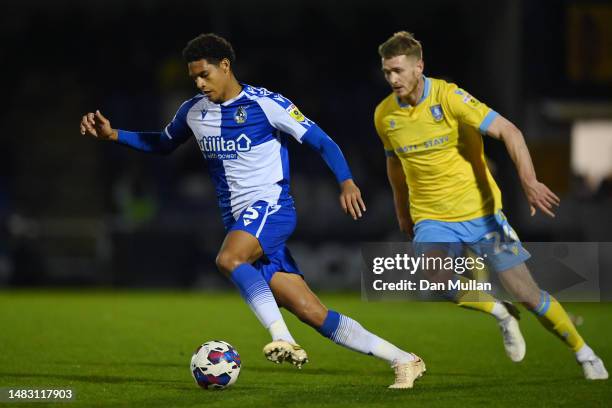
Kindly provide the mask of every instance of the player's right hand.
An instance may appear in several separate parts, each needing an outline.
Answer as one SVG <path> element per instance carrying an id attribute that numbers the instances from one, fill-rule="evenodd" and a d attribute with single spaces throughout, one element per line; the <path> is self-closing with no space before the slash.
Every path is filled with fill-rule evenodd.
<path id="1" fill-rule="evenodd" d="M 544 184 L 534 179 L 534 180 L 528 183 L 523 183 L 523 188 L 530 206 L 531 217 L 535 215 L 537 210 L 539 210 L 550 217 L 555 219 L 554 209 L 560 205 L 560 198 L 555 194 Z"/>
<path id="2" fill-rule="evenodd" d="M 82 117 L 82 120 L 80 124 L 80 133 L 83 135 L 87 135 L 104 140 L 117 140 L 118 136 L 117 131 L 111 127 L 110 121 L 101 114 L 99 110 L 94 113 L 88 113 Z"/>
<path id="3" fill-rule="evenodd" d="M 351 178 L 341 182 L 341 193 L 339 198 L 341 206 L 345 213 L 350 215 L 355 220 L 362 217 L 362 212 L 366 212 L 366 207 L 362 198 L 360 190 Z"/>

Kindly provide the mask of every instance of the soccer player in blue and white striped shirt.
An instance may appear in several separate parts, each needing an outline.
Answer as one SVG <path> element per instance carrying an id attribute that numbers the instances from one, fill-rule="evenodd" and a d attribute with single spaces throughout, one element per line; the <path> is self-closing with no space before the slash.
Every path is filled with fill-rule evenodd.
<path id="1" fill-rule="evenodd" d="M 301 320 L 335 342 L 356 351 L 376 356 L 390 363 L 395 369 L 395 382 L 390 388 L 412 388 L 414 380 L 426 370 L 420 358 L 399 348 L 366 330 L 355 320 L 325 307 L 307 285 L 286 244 L 296 225 L 296 214 L 291 195 L 287 144 L 291 138 L 318 151 L 333 172 L 340 186 L 340 202 L 344 211 L 357 220 L 366 208 L 340 149 L 325 132 L 303 114 L 291 101 L 279 94 L 238 82 L 232 69 L 236 56 L 230 43 L 215 34 L 203 34 L 190 41 L 183 52 L 190 76 L 201 92 L 181 105 L 172 121 L 160 132 L 135 132 L 113 129 L 109 121 L 98 111 L 84 115 L 80 127 L 80 132 L 101 139 L 115 141 L 142 151 L 168 154 L 191 137 L 195 137 L 202 152 L 214 185 L 227 234 L 216 259 L 217 268 L 231 279 L 264 327 L 269 330 L 273 341 L 264 347 L 264 353 L 269 360 L 276 362 L 288 361 L 299 367 L 308 361 L 306 352 L 299 346 L 290 333 L 279 310 L 279 305 L 285 307 Z"/>

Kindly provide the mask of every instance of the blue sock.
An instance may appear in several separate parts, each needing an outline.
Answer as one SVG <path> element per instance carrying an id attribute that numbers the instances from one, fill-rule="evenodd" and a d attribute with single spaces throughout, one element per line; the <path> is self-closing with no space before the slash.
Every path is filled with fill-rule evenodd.
<path id="1" fill-rule="evenodd" d="M 291 343 L 295 343 L 285 324 L 275 299 L 268 284 L 265 280 L 260 272 L 251 265 L 244 263 L 235 268 L 232 272 L 230 279 L 238 288 L 243 298 L 247 303 L 265 328 L 269 330 L 273 340 L 284 340 Z"/>
<path id="2" fill-rule="evenodd" d="M 415 360 L 415 356 L 398 348 L 392 344 L 368 331 L 364 328 L 356 321 L 330 309 L 323 324 L 318 330 L 322 335 L 329 338 L 336 343 L 355 351 L 378 357 L 392 364 L 397 363 L 404 363 Z"/>

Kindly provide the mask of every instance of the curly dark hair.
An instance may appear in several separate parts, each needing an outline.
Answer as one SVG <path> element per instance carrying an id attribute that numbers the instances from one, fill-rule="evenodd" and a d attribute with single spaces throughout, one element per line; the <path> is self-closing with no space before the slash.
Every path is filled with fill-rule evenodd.
<path id="1" fill-rule="evenodd" d="M 182 53 L 187 63 L 204 59 L 209 63 L 218 65 L 220 61 L 226 58 L 233 64 L 236 58 L 232 45 L 225 38 L 213 33 L 206 33 L 198 36 L 188 42 Z"/>

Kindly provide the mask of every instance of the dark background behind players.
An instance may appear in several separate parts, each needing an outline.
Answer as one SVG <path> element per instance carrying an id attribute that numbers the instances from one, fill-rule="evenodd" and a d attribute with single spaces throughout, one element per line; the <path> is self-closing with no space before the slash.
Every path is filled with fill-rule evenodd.
<path id="1" fill-rule="evenodd" d="M 46 285 L 211 286 L 225 284 L 212 263 L 223 232 L 214 194 L 194 140 L 168 157 L 140 154 L 116 145 L 97 143 L 78 134 L 78 122 L 83 113 L 99 108 L 118 128 L 159 131 L 170 119 L 182 101 L 196 93 L 179 53 L 189 39 L 202 32 L 217 32 L 233 42 L 238 55 L 236 71 L 242 81 L 277 91 L 292 99 L 305 114 L 320 124 L 342 146 L 369 208 L 366 218 L 356 224 L 339 213 L 335 180 L 314 152 L 295 143 L 290 147 L 293 191 L 301 221 L 290 245 L 314 287 L 359 288 L 360 241 L 399 240 L 384 165 L 384 154 L 373 128 L 373 107 L 390 91 L 381 75 L 376 46 L 396 30 L 411 29 L 425 45 L 426 74 L 452 80 L 519 125 L 524 132 L 539 175 L 562 199 L 557 219 L 530 218 L 514 169 L 501 143 L 486 139 L 486 150 L 504 197 L 505 210 L 523 241 L 612 241 L 612 149 L 612 50 L 612 2 L 563 1 L 430 1 L 421 3 L 392 1 L 301 1 L 167 2 L 151 1 L 23 2 L 6 6 L 0 18 L 2 77 L 0 188 L 0 285 Z"/>

